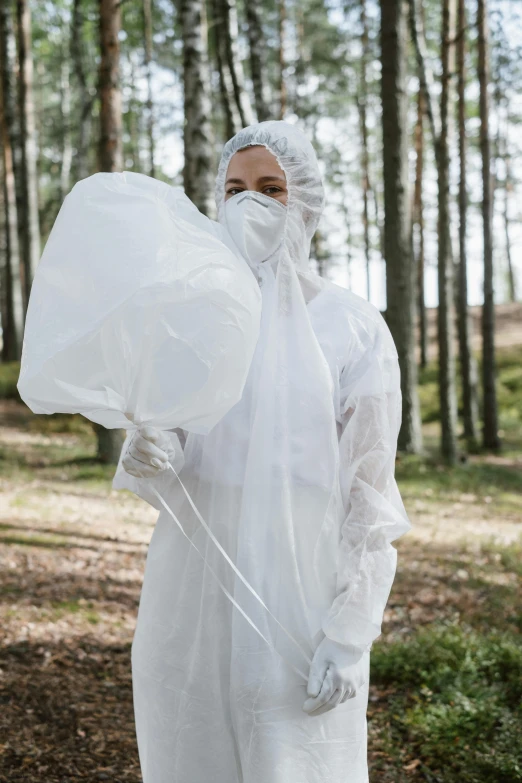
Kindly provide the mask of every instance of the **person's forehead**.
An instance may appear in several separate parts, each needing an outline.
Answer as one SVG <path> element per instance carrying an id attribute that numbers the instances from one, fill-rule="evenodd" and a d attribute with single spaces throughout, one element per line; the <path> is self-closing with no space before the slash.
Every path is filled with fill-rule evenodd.
<path id="1" fill-rule="evenodd" d="M 284 172 L 281 168 L 274 154 L 264 146 L 259 145 L 255 145 L 238 150 L 230 159 L 227 172 L 228 175 L 242 171 L 247 167 L 252 174 L 262 174 L 272 173 L 277 176 L 284 177 Z"/>

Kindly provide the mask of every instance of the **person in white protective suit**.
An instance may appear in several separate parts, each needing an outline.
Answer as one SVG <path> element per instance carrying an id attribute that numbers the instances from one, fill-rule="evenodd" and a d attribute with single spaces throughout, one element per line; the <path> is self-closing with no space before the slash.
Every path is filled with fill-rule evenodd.
<path id="1" fill-rule="evenodd" d="M 378 635 L 396 569 L 396 550 L 391 543 L 411 528 L 394 477 L 396 445 L 402 411 L 397 351 L 380 312 L 362 298 L 314 274 L 308 267 L 311 240 L 323 209 L 324 191 L 314 149 L 297 127 L 274 120 L 244 128 L 225 145 L 215 185 L 219 224 L 227 228 L 239 252 L 260 283 L 263 303 L 260 335 L 242 398 L 207 436 L 143 427 L 127 437 L 112 486 L 132 490 L 161 511 L 150 543 L 132 651 L 132 667 L 137 738 L 144 783 L 367 783 L 367 722 L 370 647 Z M 173 472 L 165 467 L 170 460 L 213 536 L 205 531 Z M 154 485 L 183 525 L 185 537 L 151 490 Z"/>

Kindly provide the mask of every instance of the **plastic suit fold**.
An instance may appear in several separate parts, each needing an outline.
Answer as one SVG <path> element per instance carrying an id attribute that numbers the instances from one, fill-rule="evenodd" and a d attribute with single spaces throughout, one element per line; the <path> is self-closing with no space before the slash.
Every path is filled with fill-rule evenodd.
<path id="1" fill-rule="evenodd" d="M 268 259 L 260 263 L 241 258 L 259 285 L 262 303 L 259 336 L 241 397 L 207 434 L 177 429 L 184 455 L 179 477 L 187 493 L 171 471 L 164 471 L 153 479 L 137 479 L 124 472 L 121 458 L 112 486 L 132 490 L 160 511 L 148 551 L 132 654 L 135 721 L 144 783 L 265 783 L 367 783 L 367 713 L 370 647 L 380 633 L 383 614 L 396 570 L 395 540 L 410 527 L 394 478 L 394 461 L 401 411 L 397 352 L 381 314 L 371 304 L 313 273 L 309 267 L 310 244 L 325 203 L 320 169 L 312 146 L 297 128 L 284 122 L 266 122 L 243 129 L 224 146 L 216 181 L 217 232 L 226 226 L 225 179 L 232 155 L 250 145 L 263 145 L 275 156 L 287 179 L 288 196 L 282 241 Z M 317 717 L 304 712 L 307 666 L 324 636 L 358 650 L 358 694 Z"/>

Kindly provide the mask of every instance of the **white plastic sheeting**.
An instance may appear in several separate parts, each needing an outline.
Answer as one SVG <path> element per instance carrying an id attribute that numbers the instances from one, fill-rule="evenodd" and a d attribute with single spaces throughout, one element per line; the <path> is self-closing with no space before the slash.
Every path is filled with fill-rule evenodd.
<path id="1" fill-rule="evenodd" d="M 36 271 L 29 304 L 18 388 L 23 399 L 35 413 L 78 412 L 108 428 L 129 428 L 131 423 L 148 423 L 161 428 L 184 427 L 204 435 L 239 400 L 258 336 L 261 302 L 260 292 L 250 271 L 226 245 L 226 232 L 198 211 L 182 190 L 138 173 L 98 173 L 77 183 L 64 201 Z"/>
<path id="2" fill-rule="evenodd" d="M 267 122 L 244 129 L 225 145 L 216 182 L 219 221 L 225 225 L 224 184 L 231 155 L 249 145 L 262 144 L 275 155 L 287 178 L 289 196 L 283 241 L 276 254 L 264 263 L 251 265 L 263 294 L 260 335 L 241 399 L 206 436 L 181 430 L 185 460 L 180 476 L 198 510 L 197 514 L 175 477 L 164 472 L 152 481 L 126 475 L 120 463 L 112 486 L 131 489 L 161 511 L 150 543 L 132 653 L 135 713 L 143 783 L 368 783 L 366 724 L 370 646 L 378 636 L 396 565 L 396 551 L 391 543 L 410 527 L 394 478 L 394 461 L 401 411 L 397 352 L 380 312 L 362 299 L 313 274 L 308 267 L 310 244 L 324 204 L 323 186 L 314 150 L 300 131 L 284 122 Z M 323 636 L 359 647 L 357 695 L 324 714 L 311 716 L 303 712 L 308 664 Z M 157 489 L 185 528 L 184 537 L 158 498 Z M 223 594 L 222 584 L 241 611 Z M 201 513 L 210 535 L 197 516 Z"/>

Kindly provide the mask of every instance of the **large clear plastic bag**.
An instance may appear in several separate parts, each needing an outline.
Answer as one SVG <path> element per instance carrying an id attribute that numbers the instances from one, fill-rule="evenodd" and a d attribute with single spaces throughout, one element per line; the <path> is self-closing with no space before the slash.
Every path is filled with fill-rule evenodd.
<path id="1" fill-rule="evenodd" d="M 109 428 L 125 428 L 144 421 L 165 430 L 180 427 L 205 435 L 240 398 L 258 336 L 261 302 L 259 287 L 247 266 L 227 246 L 225 229 L 202 215 L 180 189 L 139 173 L 98 173 L 77 183 L 65 199 L 46 246 L 34 279 L 27 318 L 18 388 L 22 398 L 35 413 L 77 412 Z"/>

